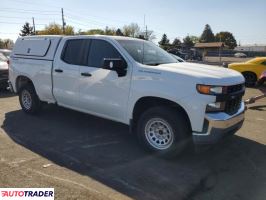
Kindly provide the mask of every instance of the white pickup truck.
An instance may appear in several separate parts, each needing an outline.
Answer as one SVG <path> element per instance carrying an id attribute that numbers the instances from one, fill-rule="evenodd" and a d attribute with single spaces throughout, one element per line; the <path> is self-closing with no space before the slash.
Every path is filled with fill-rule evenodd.
<path id="1" fill-rule="evenodd" d="M 53 103 L 64 107 L 94 115 L 129 125 L 132 132 L 137 134 L 140 141 L 148 150 L 165 155 L 173 155 L 183 149 L 188 140 L 192 137 L 195 144 L 208 144 L 216 142 L 225 136 L 235 133 L 242 125 L 244 120 L 244 105 L 242 98 L 245 91 L 243 76 L 238 72 L 224 68 L 184 62 L 180 63 L 166 52 L 151 42 L 132 38 L 111 36 L 34 36 L 19 38 L 16 42 L 11 57 L 9 69 L 9 86 L 14 92 L 18 93 L 21 106 L 26 113 L 34 114 L 40 110 L 42 103 Z"/>

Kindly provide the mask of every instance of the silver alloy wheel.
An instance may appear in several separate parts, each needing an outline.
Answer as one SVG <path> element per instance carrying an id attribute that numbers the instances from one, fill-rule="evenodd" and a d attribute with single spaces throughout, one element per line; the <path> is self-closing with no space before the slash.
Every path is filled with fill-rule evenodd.
<path id="1" fill-rule="evenodd" d="M 32 106 L 32 100 L 31 95 L 27 90 L 23 90 L 21 96 L 22 94 L 21 99 L 22 103 L 24 107 L 26 110 L 30 110 Z"/>
<path id="2" fill-rule="evenodd" d="M 170 147 L 172 144 L 174 140 L 174 134 L 172 129 L 170 125 L 164 120 L 160 118 L 151 118 L 147 123 L 145 127 L 145 135 L 147 140 L 149 144 L 155 148 L 160 150 L 164 150 Z"/>

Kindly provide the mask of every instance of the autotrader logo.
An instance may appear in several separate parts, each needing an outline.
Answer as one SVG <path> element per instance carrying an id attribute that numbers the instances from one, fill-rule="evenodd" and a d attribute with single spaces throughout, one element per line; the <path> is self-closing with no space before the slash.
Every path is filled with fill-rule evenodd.
<path id="1" fill-rule="evenodd" d="M 37 200 L 35 199 L 42 200 L 54 200 L 54 188 L 0 188 L 0 200 Z"/>

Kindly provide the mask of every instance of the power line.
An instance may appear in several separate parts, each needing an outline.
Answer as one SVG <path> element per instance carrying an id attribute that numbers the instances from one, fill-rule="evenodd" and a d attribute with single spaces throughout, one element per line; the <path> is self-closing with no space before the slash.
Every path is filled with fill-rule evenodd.
<path id="1" fill-rule="evenodd" d="M 26 9 L 22 9 L 12 8 L 5 8 L 1 7 L 0 9 L 3 10 L 11 10 L 18 11 L 33 12 L 38 12 L 53 13 L 58 13 L 58 11 L 54 11 L 48 10 L 50 11 L 46 10 L 34 10 L 36 9 L 33 10 L 29 9 L 31 10 Z"/>
<path id="2" fill-rule="evenodd" d="M 22 25 L 24 23 L 12 22 L 2 22 L 0 21 L 1 24 L 18 24 Z M 48 25 L 46 24 L 34 24 L 37 25 Z"/>
<path id="3" fill-rule="evenodd" d="M 10 16 L 12 17 L 6 16 L 0 16 L 1 18 L 14 19 L 19 19 L 28 20 L 32 17 L 22 17 L 24 18 L 20 17 L 16 17 Z M 41 18 L 35 17 L 35 19 L 42 20 L 46 20 L 44 21 L 51 20 L 62 20 L 59 18 Z"/>
<path id="4" fill-rule="evenodd" d="M 101 18 L 103 19 L 112 21 L 126 24 L 129 23 L 133 23 L 131 22 L 117 19 L 113 19 L 100 16 L 91 15 L 86 13 L 86 16 L 88 16 L 90 18 L 97 18 L 97 19 Z M 75 13 L 69 10 L 68 9 L 64 9 L 68 12 L 65 13 L 70 13 L 70 15 L 74 16 L 78 16 L 80 18 L 85 18 L 83 19 L 88 18 L 83 16 L 85 15 L 79 14 L 78 14 L 76 13 L 78 11 L 78 13 L 81 13 L 79 12 L 80 10 L 74 10 L 77 11 Z"/>
<path id="5" fill-rule="evenodd" d="M 61 15 L 59 13 L 57 14 L 53 13 L 55 14 L 49 13 L 42 13 L 37 11 L 35 12 L 20 11 L 13 11 L 1 10 L 1 7 L 0 10 L 2 12 L 6 12 L 11 13 L 9 12 L 18 13 L 31 14 L 46 15 L 50 15 L 48 16 L 55 15 Z"/>
<path id="6" fill-rule="evenodd" d="M 90 21 L 90 23 L 93 23 L 98 25 L 107 26 L 114 26 L 114 24 L 107 23 L 98 21 L 99 20 L 95 20 L 85 17 L 81 16 L 83 17 L 80 17 L 76 15 L 71 14 L 67 14 L 67 16 L 71 16 L 69 17 L 76 19 L 78 21 L 82 21 L 82 23 L 84 23 L 88 24 L 88 22 L 83 22 L 86 21 Z"/>

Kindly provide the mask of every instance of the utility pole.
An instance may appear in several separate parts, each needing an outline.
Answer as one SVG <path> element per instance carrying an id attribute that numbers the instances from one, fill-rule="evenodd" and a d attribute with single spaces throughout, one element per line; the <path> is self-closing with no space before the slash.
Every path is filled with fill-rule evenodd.
<path id="1" fill-rule="evenodd" d="M 34 17 L 32 17 L 33 27 L 33 31 L 35 36 L 36 35 L 36 31 L 35 24 Z"/>
<path id="2" fill-rule="evenodd" d="M 219 48 L 219 56 L 220 66 L 221 64 L 221 52 L 222 44 Z M 219 34 L 220 44 L 221 42 L 221 34 Z"/>
<path id="3" fill-rule="evenodd" d="M 146 17 L 144 13 L 144 29 L 146 25 Z"/>
<path id="4" fill-rule="evenodd" d="M 146 20 L 146 16 L 144 13 L 144 28 L 145 32 L 143 36 L 145 40 L 146 39 L 147 40 L 148 39 L 147 36 L 147 29 Z"/>
<path id="5" fill-rule="evenodd" d="M 63 34 L 65 34 L 65 25 L 66 25 L 64 17 L 64 13 L 63 8 L 61 8 L 62 20 L 62 24 Z"/>
<path id="6" fill-rule="evenodd" d="M 145 38 L 147 41 L 148 39 L 148 32 L 147 25 L 146 25 Z"/>

